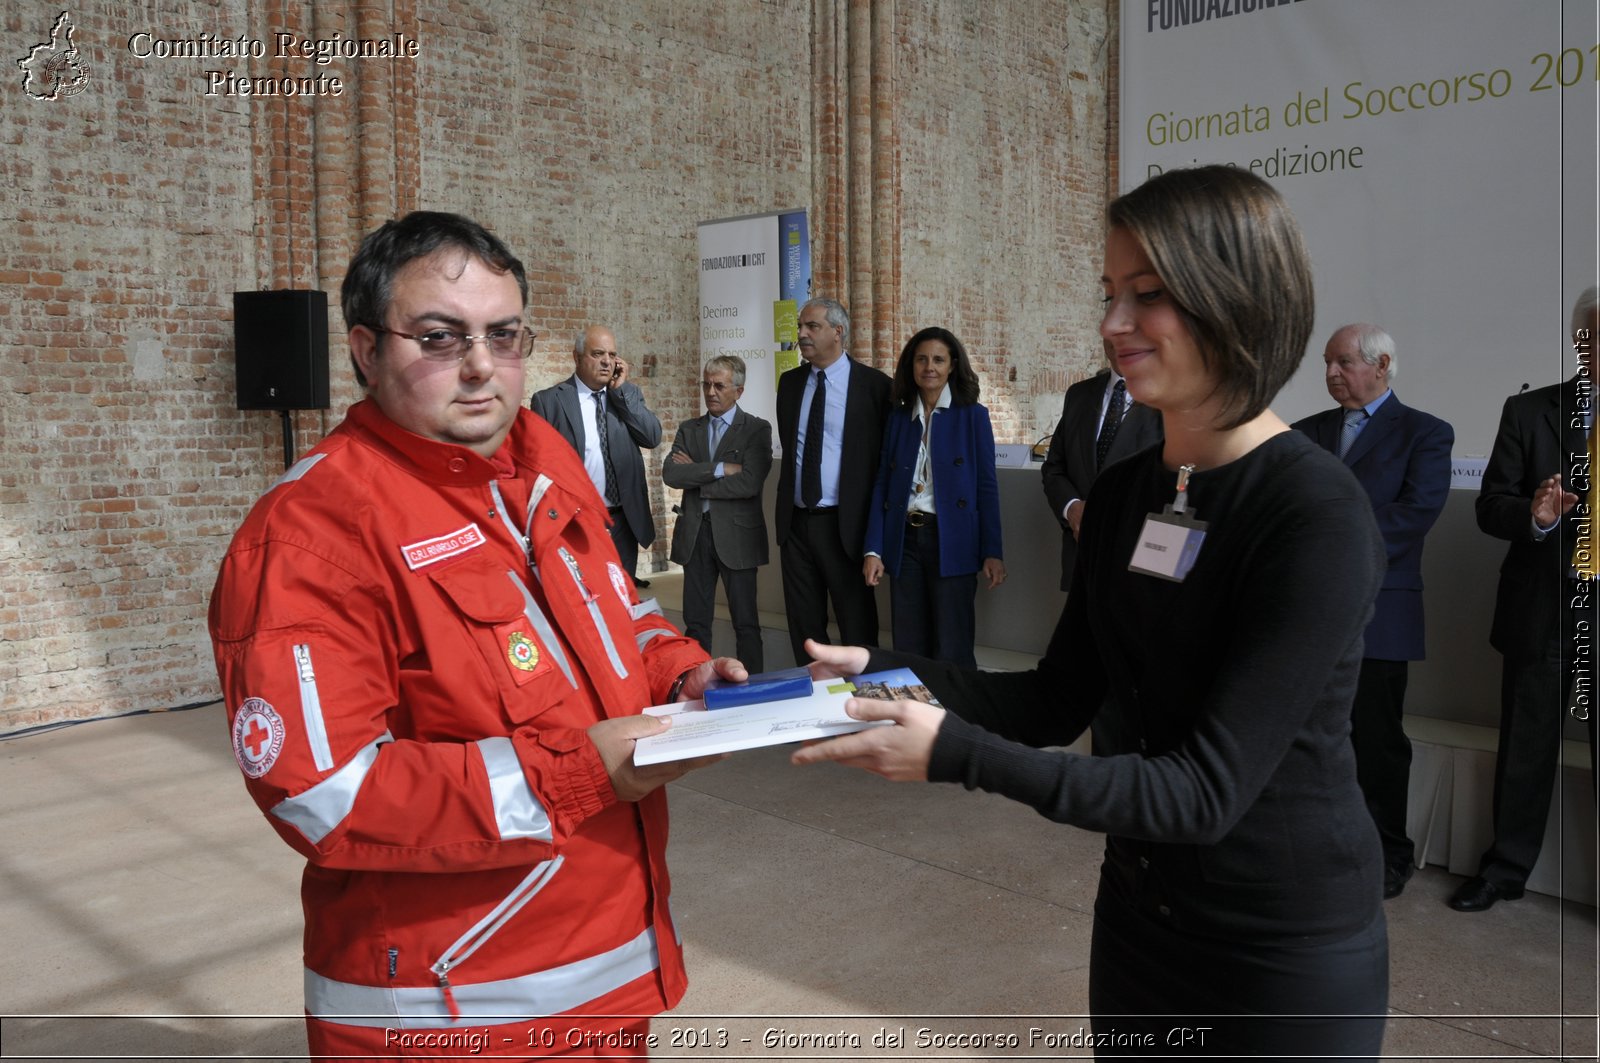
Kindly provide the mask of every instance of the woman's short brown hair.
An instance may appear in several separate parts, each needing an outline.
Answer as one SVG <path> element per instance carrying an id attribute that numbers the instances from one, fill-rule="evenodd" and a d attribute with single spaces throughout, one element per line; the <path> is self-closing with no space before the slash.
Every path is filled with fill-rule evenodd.
<path id="1" fill-rule="evenodd" d="M 1108 207 L 1108 224 L 1124 228 L 1138 240 L 1170 295 L 1187 319 L 1205 365 L 1216 377 L 1227 429 L 1259 417 L 1302 362 L 1314 322 L 1314 294 L 1311 266 L 1298 225 L 1279 193 L 1262 178 L 1229 165 L 1166 171 L 1113 201 Z"/>

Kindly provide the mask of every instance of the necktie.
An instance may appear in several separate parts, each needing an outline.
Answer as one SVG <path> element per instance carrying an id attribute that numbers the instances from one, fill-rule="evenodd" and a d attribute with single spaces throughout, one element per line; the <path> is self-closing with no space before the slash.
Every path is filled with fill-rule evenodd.
<path id="1" fill-rule="evenodd" d="M 709 460 L 714 464 L 716 460 L 716 453 L 727 423 L 720 417 L 713 417 L 710 421 L 710 441 Z M 709 512 L 709 501 L 702 496 L 702 512 Z"/>
<path id="2" fill-rule="evenodd" d="M 1126 391 L 1125 381 L 1118 379 L 1114 385 L 1112 393 L 1096 442 L 1096 469 L 1103 468 L 1118 431 L 1124 410 Z"/>
<path id="3" fill-rule="evenodd" d="M 801 488 L 803 505 L 809 508 L 819 505 L 822 497 L 821 461 L 822 457 L 824 432 L 824 417 L 826 402 L 826 380 L 823 369 L 816 372 L 815 388 L 808 416 L 805 447 L 802 462 L 802 477 Z"/>
<path id="4" fill-rule="evenodd" d="M 1338 457 L 1344 458 L 1359 434 L 1368 415 L 1364 408 L 1345 411 L 1339 444 Z"/>
<path id="5" fill-rule="evenodd" d="M 608 507 L 617 505 L 619 499 L 615 469 L 609 446 L 609 428 L 603 391 L 597 390 L 592 393 L 595 404 L 596 422 L 599 447 L 603 463 L 605 483 L 604 488 L 605 501 Z"/>

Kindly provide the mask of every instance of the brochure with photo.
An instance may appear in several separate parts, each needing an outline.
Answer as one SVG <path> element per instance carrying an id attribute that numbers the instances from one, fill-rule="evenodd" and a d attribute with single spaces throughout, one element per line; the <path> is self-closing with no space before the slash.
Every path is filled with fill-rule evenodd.
<path id="1" fill-rule="evenodd" d="M 811 694 L 708 711 L 700 700 L 647 708 L 646 713 L 673 717 L 669 731 L 637 740 L 633 762 L 641 766 L 761 747 L 837 736 L 877 726 L 889 726 L 888 721 L 860 721 L 845 714 L 844 704 L 852 697 L 886 700 L 910 699 L 932 704 L 939 703 L 912 670 L 902 668 L 851 677 L 813 681 Z"/>

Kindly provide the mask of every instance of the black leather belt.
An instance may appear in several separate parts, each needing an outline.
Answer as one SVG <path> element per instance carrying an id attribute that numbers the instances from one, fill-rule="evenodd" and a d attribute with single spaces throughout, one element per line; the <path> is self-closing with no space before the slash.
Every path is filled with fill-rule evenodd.
<path id="1" fill-rule="evenodd" d="M 810 507 L 796 506 L 795 511 L 799 513 L 813 515 L 823 515 L 833 513 L 838 510 L 838 506 L 822 506 Z"/>
<path id="2" fill-rule="evenodd" d="M 936 519 L 936 515 L 920 511 L 908 511 L 906 518 L 907 524 L 912 527 L 920 528 L 934 523 Z"/>

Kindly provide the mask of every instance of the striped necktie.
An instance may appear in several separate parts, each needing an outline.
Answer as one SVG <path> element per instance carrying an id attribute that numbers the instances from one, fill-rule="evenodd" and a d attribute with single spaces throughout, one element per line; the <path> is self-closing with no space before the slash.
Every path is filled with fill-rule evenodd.
<path id="1" fill-rule="evenodd" d="M 594 399 L 598 440 L 604 471 L 605 486 L 604 491 L 606 505 L 611 508 L 619 504 L 616 473 L 609 445 L 609 425 L 602 391 L 597 390 L 592 393 Z"/>
<path id="2" fill-rule="evenodd" d="M 1344 458 L 1360 433 L 1368 414 L 1364 408 L 1345 411 L 1339 444 L 1338 457 Z"/>

